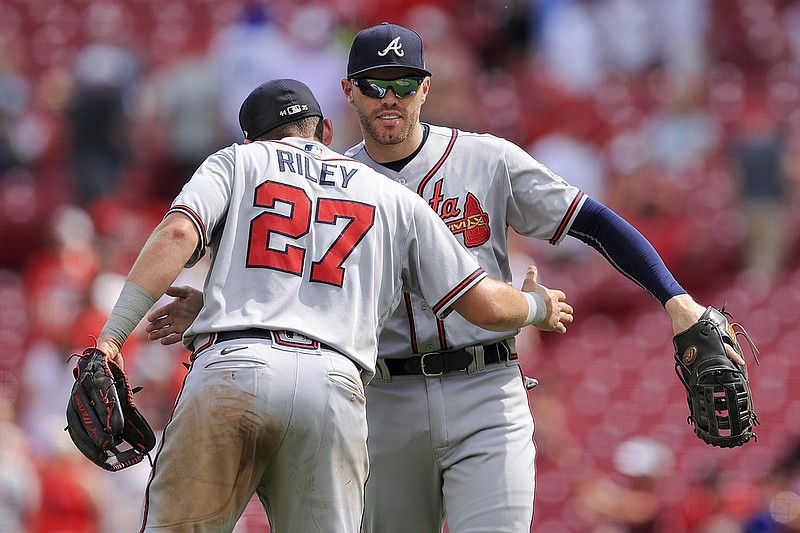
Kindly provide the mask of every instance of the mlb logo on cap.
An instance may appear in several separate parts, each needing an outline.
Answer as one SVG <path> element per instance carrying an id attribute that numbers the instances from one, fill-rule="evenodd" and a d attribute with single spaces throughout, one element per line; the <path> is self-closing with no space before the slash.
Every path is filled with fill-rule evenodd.
<path id="1" fill-rule="evenodd" d="M 347 77 L 351 79 L 363 75 L 374 69 L 396 67 L 410 69 L 422 76 L 432 76 L 425 68 L 423 46 L 422 40 L 418 33 L 408 28 L 385 22 L 379 25 L 362 30 L 356 36 L 351 47 L 347 70 Z"/>
<path id="2" fill-rule="evenodd" d="M 292 105 L 285 109 L 279 112 L 279 116 L 287 116 L 294 115 L 303 111 L 308 110 L 308 106 L 304 104 L 305 105 Z"/>

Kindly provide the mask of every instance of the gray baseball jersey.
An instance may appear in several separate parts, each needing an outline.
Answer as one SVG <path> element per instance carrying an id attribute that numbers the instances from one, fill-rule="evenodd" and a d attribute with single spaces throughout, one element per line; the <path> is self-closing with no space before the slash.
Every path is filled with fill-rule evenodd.
<path id="1" fill-rule="evenodd" d="M 447 316 L 451 304 L 486 274 L 417 195 L 383 177 L 365 165 L 334 152 L 322 144 L 302 139 L 275 141 L 230 146 L 209 157 L 177 196 L 169 212 L 182 212 L 192 219 L 202 240 L 190 265 L 208 248 L 213 255 L 206 285 L 206 304 L 183 338 L 188 348 L 195 351 L 214 340 L 215 332 L 256 328 L 293 331 L 330 346 L 351 358 L 362 368 L 365 383 L 374 375 L 377 335 L 406 290 L 425 298 L 438 319 Z"/>
<path id="2" fill-rule="evenodd" d="M 379 358 L 408 358 L 415 354 L 465 347 L 476 356 L 484 354 L 484 347 L 505 339 L 512 353 L 505 363 L 478 365 L 463 372 L 451 372 L 438 377 L 384 374 L 384 364 L 380 375 L 366 388 L 370 467 L 365 496 L 364 533 L 392 533 L 398 531 L 441 533 L 444 514 L 450 531 L 486 531 L 516 533 L 528 530 L 532 521 L 535 480 L 534 423 L 511 339 L 517 331 L 493 332 L 479 328 L 454 315 L 443 319 L 431 312 L 423 297 L 407 293 L 379 338 Z M 347 153 L 419 194 L 445 222 L 464 247 L 492 277 L 511 282 L 506 231 L 511 227 L 520 234 L 557 243 L 565 236 L 585 197 L 580 190 L 564 181 L 511 142 L 492 136 L 427 125 L 428 135 L 422 147 L 398 173 L 372 161 L 361 143 Z"/>
<path id="3" fill-rule="evenodd" d="M 368 165 L 420 195 L 446 223 L 451 231 L 491 277 L 511 282 L 512 278 L 508 257 L 507 228 L 511 228 L 522 235 L 557 243 L 566 235 L 575 214 L 586 197 L 580 190 L 565 181 L 511 142 L 488 134 L 471 133 L 427 124 L 429 136 L 418 154 L 399 172 L 395 172 L 373 161 L 366 152 L 363 142 L 349 150 L 346 154 Z M 387 324 L 379 342 L 379 356 L 389 358 L 479 344 L 490 344 L 514 335 L 516 331 L 494 332 L 478 328 L 455 314 L 444 320 L 430 312 L 428 304 L 417 295 L 407 294 Z"/>

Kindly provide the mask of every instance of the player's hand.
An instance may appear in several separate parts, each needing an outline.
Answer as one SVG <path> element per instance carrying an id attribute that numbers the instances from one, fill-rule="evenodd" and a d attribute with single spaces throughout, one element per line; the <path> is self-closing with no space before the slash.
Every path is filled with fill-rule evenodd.
<path id="1" fill-rule="evenodd" d="M 188 286 L 172 286 L 164 294 L 175 297 L 173 301 L 152 310 L 146 317 L 148 321 L 145 327 L 148 337 L 152 341 L 159 340 L 164 345 L 170 345 L 181 341 L 183 334 L 196 318 L 203 305 L 203 292 Z"/>
<path id="2" fill-rule="evenodd" d="M 673 333 L 678 334 L 692 327 L 703 314 L 707 308 L 695 302 L 693 298 L 687 294 L 682 294 L 673 297 L 667 301 L 665 307 L 671 318 L 673 325 Z M 743 357 L 739 354 L 730 346 L 726 344 L 726 355 L 734 362 L 741 365 L 746 365 Z"/>
<path id="3" fill-rule="evenodd" d="M 101 334 L 97 339 L 97 349 L 107 356 L 107 358 L 113 361 L 118 365 L 120 369 L 124 370 L 124 360 L 121 351 L 121 347 L 118 340 L 109 335 L 105 335 Z"/>
<path id="4" fill-rule="evenodd" d="M 522 286 L 522 291 L 536 293 L 540 295 L 545 302 L 547 309 L 547 314 L 545 319 L 541 322 L 534 325 L 539 329 L 545 331 L 554 331 L 560 333 L 567 333 L 566 324 L 573 322 L 573 309 L 571 305 L 566 302 L 566 297 L 565 293 L 559 290 L 552 290 L 538 283 L 538 268 L 534 265 L 529 266 L 526 274 L 526 278 Z"/>

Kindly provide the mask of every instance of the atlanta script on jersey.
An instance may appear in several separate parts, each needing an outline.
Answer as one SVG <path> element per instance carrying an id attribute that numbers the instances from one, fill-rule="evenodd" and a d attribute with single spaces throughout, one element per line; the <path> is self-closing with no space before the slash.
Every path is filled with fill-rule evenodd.
<path id="1" fill-rule="evenodd" d="M 444 127 L 425 124 L 428 132 L 425 142 L 417 155 L 398 173 L 373 161 L 366 152 L 363 142 L 349 150 L 346 154 L 372 167 L 421 196 L 438 215 L 491 277 L 511 282 L 513 277 L 509 266 L 507 232 L 509 226 L 519 234 L 558 244 L 565 236 L 575 214 L 586 197 L 578 188 L 566 182 L 513 143 L 491 135 L 472 133 Z M 410 354 L 478 344 L 491 344 L 512 336 L 517 332 L 493 332 L 475 327 L 455 313 L 445 320 L 429 312 L 427 302 L 413 294 L 407 294 L 382 333 L 379 351 L 382 357 L 402 357 Z"/>

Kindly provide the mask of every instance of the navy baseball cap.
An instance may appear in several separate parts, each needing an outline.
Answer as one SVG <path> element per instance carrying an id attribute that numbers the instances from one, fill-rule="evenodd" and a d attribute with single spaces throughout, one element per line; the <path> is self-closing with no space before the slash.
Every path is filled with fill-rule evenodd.
<path id="1" fill-rule="evenodd" d="M 274 79 L 264 83 L 253 90 L 244 101 L 239 111 L 239 122 L 245 138 L 249 140 L 253 140 L 275 127 L 304 118 L 314 116 L 323 117 L 319 103 L 309 87 L 300 81 L 292 79 Z"/>
<path id="2" fill-rule="evenodd" d="M 382 24 L 361 30 L 355 37 L 350 50 L 347 68 L 347 79 L 363 77 L 367 72 L 375 69 L 395 67 L 411 69 L 423 76 L 431 76 L 430 72 L 425 69 L 423 43 L 419 34 L 411 29 L 397 25 L 384 22 Z"/>

